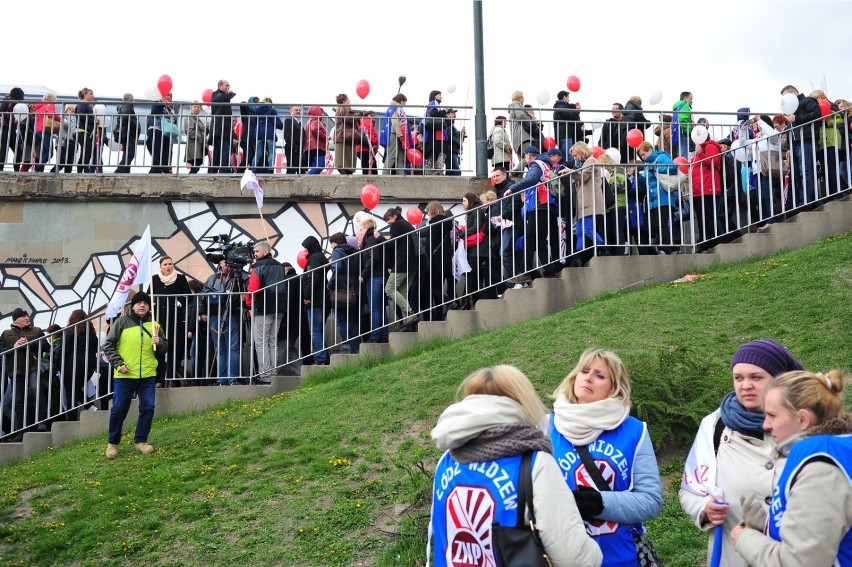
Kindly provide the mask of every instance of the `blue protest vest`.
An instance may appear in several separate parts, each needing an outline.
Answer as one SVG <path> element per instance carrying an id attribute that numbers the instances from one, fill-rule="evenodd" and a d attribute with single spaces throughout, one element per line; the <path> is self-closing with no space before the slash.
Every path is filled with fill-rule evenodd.
<path id="1" fill-rule="evenodd" d="M 782 541 L 780 533 L 784 515 L 792 486 L 800 470 L 811 460 L 818 457 L 828 458 L 842 470 L 848 480 L 852 481 L 852 436 L 848 435 L 835 436 L 831 435 L 821 435 L 806 438 L 794 444 L 782 472 L 774 489 L 769 512 L 769 536 L 778 541 Z M 852 529 L 841 540 L 835 565 L 847 566 L 852 565 Z"/>
<path id="2" fill-rule="evenodd" d="M 612 491 L 629 491 L 633 483 L 633 461 L 639 445 L 645 435 L 645 424 L 641 421 L 629 416 L 617 429 L 603 432 L 595 441 L 588 446 L 590 454 L 608 483 Z M 603 566 L 633 567 L 638 565 L 636 548 L 631 529 L 642 529 L 641 525 L 622 525 L 615 522 L 598 520 L 585 523 L 587 532 L 599 545 L 603 554 Z M 550 437 L 554 450 L 553 455 L 562 471 L 564 479 L 571 490 L 575 490 L 578 484 L 597 489 L 594 481 L 588 474 L 573 444 L 556 430 L 552 413 L 549 418 L 550 422 Z"/>
<path id="3" fill-rule="evenodd" d="M 433 491 L 432 518 L 434 567 L 456 567 L 490 565 L 496 565 L 491 535 L 493 522 L 499 522 L 501 526 L 514 527 L 517 521 L 517 492 L 521 455 L 512 456 L 481 463 L 462 464 L 457 462 L 446 452 L 440 460 L 436 469 Z M 531 467 L 535 464 L 538 452 L 534 452 Z"/>

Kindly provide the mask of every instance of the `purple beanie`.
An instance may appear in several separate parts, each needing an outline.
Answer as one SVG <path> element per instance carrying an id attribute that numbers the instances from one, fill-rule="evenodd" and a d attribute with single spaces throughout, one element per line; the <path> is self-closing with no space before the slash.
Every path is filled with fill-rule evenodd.
<path id="1" fill-rule="evenodd" d="M 742 345 L 733 356 L 731 363 L 731 368 L 738 363 L 746 363 L 753 364 L 765 370 L 774 377 L 786 372 L 804 369 L 797 359 L 780 344 L 770 339 L 759 339 Z"/>

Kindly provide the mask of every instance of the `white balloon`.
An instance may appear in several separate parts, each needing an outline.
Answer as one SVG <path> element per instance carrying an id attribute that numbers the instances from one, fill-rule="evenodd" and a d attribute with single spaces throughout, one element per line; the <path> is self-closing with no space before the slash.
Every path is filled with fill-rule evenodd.
<path id="1" fill-rule="evenodd" d="M 707 139 L 709 134 L 706 128 L 701 125 L 697 125 L 692 129 L 691 134 L 691 138 L 693 142 L 697 145 L 704 143 Z"/>
<path id="2" fill-rule="evenodd" d="M 799 103 L 798 97 L 792 93 L 787 93 L 782 96 L 780 106 L 783 113 L 786 114 L 794 114 L 798 107 Z"/>
<path id="3" fill-rule="evenodd" d="M 155 84 L 154 86 L 147 88 L 144 93 L 147 99 L 153 101 L 158 101 L 162 98 L 158 88 Z"/>
<path id="4" fill-rule="evenodd" d="M 25 117 L 29 112 L 28 106 L 24 103 L 20 102 L 15 104 L 13 108 L 13 112 L 19 120 Z"/>
<path id="5" fill-rule="evenodd" d="M 549 100 L 549 93 L 546 91 L 542 91 L 538 94 L 537 99 L 538 103 L 542 106 L 546 105 Z"/>
<path id="6" fill-rule="evenodd" d="M 95 104 L 93 108 L 93 113 L 97 115 L 104 115 L 106 112 L 106 106 L 103 104 Z"/>
<path id="7" fill-rule="evenodd" d="M 738 139 L 733 141 L 730 147 L 733 152 L 736 159 L 741 162 L 745 162 L 747 158 L 746 148 L 742 147 L 741 141 L 742 140 Z"/>
<path id="8" fill-rule="evenodd" d="M 616 163 L 621 163 L 621 155 L 620 151 L 616 148 L 609 148 L 605 150 L 605 154 L 612 158 Z"/>
<path id="9" fill-rule="evenodd" d="M 662 101 L 663 95 L 660 89 L 654 89 L 650 94 L 648 99 L 648 103 L 652 106 L 658 104 Z"/>
<path id="10" fill-rule="evenodd" d="M 447 88 L 447 92 L 451 94 L 455 92 L 456 90 L 456 86 L 454 83 L 450 83 Z"/>

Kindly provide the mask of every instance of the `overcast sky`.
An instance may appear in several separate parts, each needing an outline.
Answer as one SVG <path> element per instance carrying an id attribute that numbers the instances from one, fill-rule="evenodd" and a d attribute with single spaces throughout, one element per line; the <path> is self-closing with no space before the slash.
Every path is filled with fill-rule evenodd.
<path id="1" fill-rule="evenodd" d="M 85 86 L 102 96 L 119 96 L 128 90 L 140 98 L 165 73 L 173 78 L 175 99 L 200 99 L 202 91 L 227 77 L 240 102 L 250 96 L 271 97 L 275 103 L 333 103 L 334 95 L 346 91 L 356 105 L 355 85 L 360 78 L 370 81 L 371 91 L 364 103 L 384 106 L 397 91 L 400 73 L 408 78 L 403 90 L 411 104 L 425 104 L 430 89 L 444 90 L 444 105 L 474 105 L 473 1 L 469 0 L 373 1 L 221 2 L 217 1 L 153 0 L 142 4 L 111 0 L 93 0 L 72 8 L 63 0 L 41 0 L 38 14 L 55 14 L 56 35 L 35 34 L 31 19 L 4 28 L 4 45 L 17 46 L 4 57 L 2 85 L 42 85 L 69 96 Z M 495 114 L 490 108 L 508 106 L 512 90 L 523 90 L 528 103 L 536 105 L 540 93 L 546 93 L 548 109 L 569 75 L 580 77 L 582 89 L 571 98 L 585 109 L 604 108 L 638 94 L 646 101 L 655 88 L 663 92 L 663 101 L 650 110 L 670 109 L 682 90 L 693 91 L 695 112 L 730 111 L 749 105 L 754 111 L 779 112 L 780 88 L 790 82 L 806 93 L 825 84 L 829 98 L 852 97 L 849 57 L 852 52 L 852 2 L 742 0 L 655 2 L 536 2 L 484 0 L 485 91 L 489 125 Z"/>

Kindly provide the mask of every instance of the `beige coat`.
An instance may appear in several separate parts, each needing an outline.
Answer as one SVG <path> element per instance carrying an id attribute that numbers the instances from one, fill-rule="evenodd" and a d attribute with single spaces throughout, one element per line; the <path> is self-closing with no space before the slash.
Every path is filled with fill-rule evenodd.
<path id="1" fill-rule="evenodd" d="M 508 106 L 509 114 L 508 118 L 511 125 L 511 138 L 513 147 L 521 160 L 523 157 L 523 150 L 527 147 L 532 145 L 532 135 L 523 128 L 523 123 L 529 124 L 532 119 L 521 103 L 514 101 Z"/>
<path id="2" fill-rule="evenodd" d="M 742 521 L 741 497 L 754 494 L 766 502 L 771 497 L 776 464 L 773 460 L 774 444 L 768 434 L 761 440 L 745 436 L 725 427 L 722 434 L 716 460 L 717 474 L 715 486 L 724 489 L 724 497 L 730 506 L 724 525 L 722 564 L 727 567 L 745 567 L 746 563 L 734 549 L 730 537 L 731 530 Z M 711 500 L 710 496 L 703 497 L 681 488 L 679 492 L 681 507 L 694 524 L 703 530 L 710 530 L 715 527 L 705 517 L 705 505 Z M 698 436 L 708 435 L 712 437 L 720 412 L 717 410 L 703 419 L 699 428 Z M 711 533 L 708 544 L 708 564 L 712 553 L 714 539 Z"/>
<path id="3" fill-rule="evenodd" d="M 579 220 L 585 217 L 605 214 L 603 188 L 602 167 L 591 167 L 599 162 L 593 157 L 589 157 L 582 168 L 572 173 L 571 178 L 575 182 L 576 204 L 576 213 L 575 220 Z"/>
<path id="4" fill-rule="evenodd" d="M 510 136 L 504 127 L 500 126 L 495 126 L 491 134 L 494 146 L 494 155 L 491 163 L 497 164 L 512 161 L 513 154 L 513 150 Z"/>
<path id="5" fill-rule="evenodd" d="M 185 161 L 192 162 L 197 159 L 203 159 L 207 153 L 206 146 L 207 148 L 206 140 L 207 128 L 205 118 L 199 115 L 189 114 L 185 120 L 185 131 L 187 136 Z"/>
<path id="6" fill-rule="evenodd" d="M 749 565 L 764 567 L 809 566 L 825 566 L 834 565 L 840 542 L 852 525 L 852 485 L 841 469 L 831 463 L 820 461 L 810 461 L 801 467 L 792 486 L 780 528 L 781 543 L 754 529 L 743 529 L 738 538 L 738 551 Z M 843 414 L 821 426 L 808 431 L 809 434 L 847 434 L 852 432 L 852 415 Z M 776 478 L 780 473 L 792 445 L 797 439 L 792 439 L 793 443 L 779 445 L 779 459 L 776 463 Z"/>

